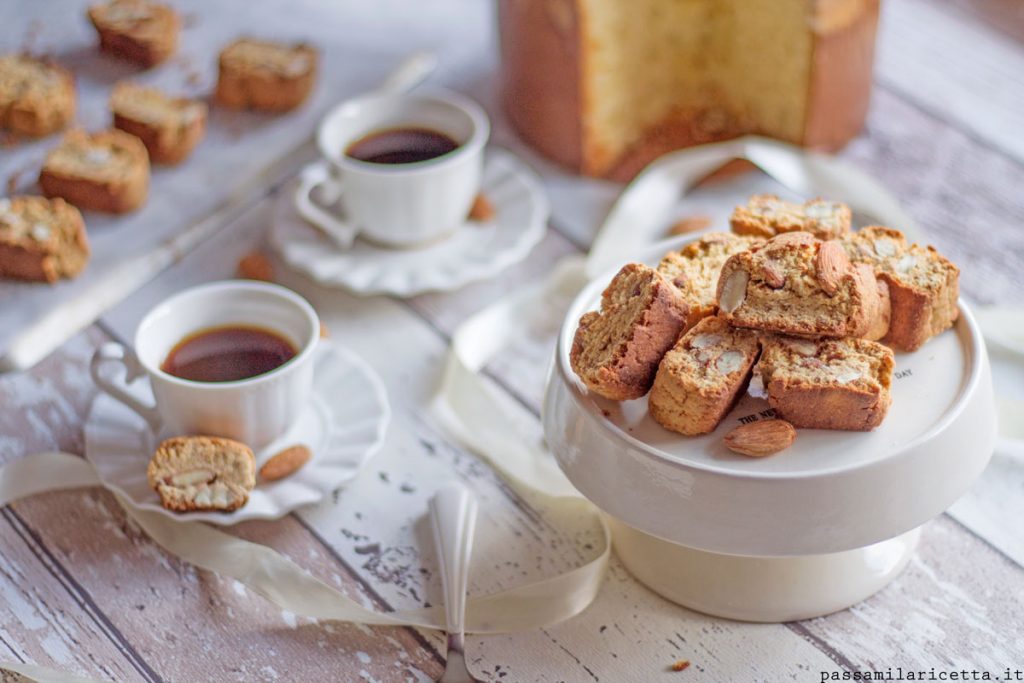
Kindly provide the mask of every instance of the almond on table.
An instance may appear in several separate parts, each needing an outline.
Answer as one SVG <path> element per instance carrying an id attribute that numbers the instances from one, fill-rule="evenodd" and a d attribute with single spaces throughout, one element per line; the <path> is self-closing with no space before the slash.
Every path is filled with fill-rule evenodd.
<path id="1" fill-rule="evenodd" d="M 239 261 L 237 270 L 241 278 L 271 282 L 274 277 L 274 269 L 271 261 L 264 253 L 257 251 L 252 251 L 243 256 Z"/>

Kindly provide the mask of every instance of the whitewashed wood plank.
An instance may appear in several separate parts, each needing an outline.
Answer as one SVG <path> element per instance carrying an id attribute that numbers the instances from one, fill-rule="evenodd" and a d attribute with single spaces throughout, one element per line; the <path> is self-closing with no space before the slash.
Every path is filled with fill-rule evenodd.
<path id="1" fill-rule="evenodd" d="M 967 11 L 953 3 L 930 0 L 899 0 L 883 3 L 877 50 L 876 82 L 893 89 L 969 131 L 979 139 L 1005 152 L 1020 162 L 1024 162 L 1024 138 L 1020 135 L 1024 126 L 1024 51 L 1018 41 L 986 26 Z"/>

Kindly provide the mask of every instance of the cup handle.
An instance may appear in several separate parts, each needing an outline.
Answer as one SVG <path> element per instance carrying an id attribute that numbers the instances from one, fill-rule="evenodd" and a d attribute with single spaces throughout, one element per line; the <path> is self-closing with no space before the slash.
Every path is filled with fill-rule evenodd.
<path id="1" fill-rule="evenodd" d="M 312 192 L 317 190 L 322 193 L 326 193 L 336 201 L 341 196 L 341 185 L 330 177 L 326 169 L 319 167 L 312 167 L 302 174 L 300 185 L 295 192 L 295 202 L 297 210 L 302 217 L 320 229 L 344 250 L 350 248 L 358 231 L 354 225 L 340 219 L 313 200 Z"/>
<path id="2" fill-rule="evenodd" d="M 101 368 L 105 365 L 115 363 L 124 367 L 125 371 L 124 383 L 130 384 L 146 373 L 135 353 L 121 344 L 114 342 L 109 342 L 104 344 L 94 352 L 90 365 L 90 373 L 93 380 L 100 390 L 122 403 L 142 417 L 154 433 L 158 433 L 163 423 L 155 406 L 145 404 L 127 392 L 121 383 L 110 380 L 102 375 Z"/>

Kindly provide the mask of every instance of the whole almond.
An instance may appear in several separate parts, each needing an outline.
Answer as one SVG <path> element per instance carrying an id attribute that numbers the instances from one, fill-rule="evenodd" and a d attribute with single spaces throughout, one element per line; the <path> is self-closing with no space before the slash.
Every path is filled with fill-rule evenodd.
<path id="1" fill-rule="evenodd" d="M 780 289 L 785 285 L 786 279 L 777 263 L 768 262 L 763 265 L 762 272 L 762 278 L 765 284 L 774 289 Z"/>
<path id="2" fill-rule="evenodd" d="M 496 215 L 496 210 L 494 204 L 483 193 L 476 195 L 467 218 L 471 221 L 480 222 L 488 222 L 493 220 Z"/>
<path id="3" fill-rule="evenodd" d="M 242 278 L 255 280 L 268 281 L 273 281 L 274 275 L 273 266 L 269 258 L 259 251 L 248 252 L 238 263 L 238 273 Z"/>
<path id="4" fill-rule="evenodd" d="M 216 473 L 210 470 L 198 469 L 173 474 L 169 478 L 169 483 L 175 486 L 184 487 L 195 486 L 212 482 L 216 477 Z"/>
<path id="5" fill-rule="evenodd" d="M 306 464 L 312 456 L 310 449 L 303 445 L 294 445 L 275 454 L 263 464 L 259 471 L 260 478 L 265 481 L 274 481 L 289 476 Z"/>
<path id="6" fill-rule="evenodd" d="M 769 419 L 739 426 L 728 433 L 724 438 L 725 446 L 734 452 L 752 457 L 761 457 L 773 454 L 788 448 L 794 441 L 796 437 L 796 430 L 790 423 L 779 419 Z"/>
<path id="7" fill-rule="evenodd" d="M 834 295 L 838 290 L 843 277 L 850 270 L 850 262 L 840 242 L 836 241 L 826 241 L 821 244 L 816 259 L 816 277 L 823 291 L 830 296 Z"/>
<path id="8" fill-rule="evenodd" d="M 737 270 L 729 275 L 720 288 L 719 305 L 721 310 L 726 313 L 731 313 L 737 309 L 743 302 L 746 296 L 746 289 L 749 279 L 749 274 L 744 270 Z"/>
<path id="9" fill-rule="evenodd" d="M 706 216 L 699 215 L 681 218 L 670 226 L 667 232 L 668 236 L 674 236 L 692 233 L 705 229 L 711 225 L 711 219 Z"/>

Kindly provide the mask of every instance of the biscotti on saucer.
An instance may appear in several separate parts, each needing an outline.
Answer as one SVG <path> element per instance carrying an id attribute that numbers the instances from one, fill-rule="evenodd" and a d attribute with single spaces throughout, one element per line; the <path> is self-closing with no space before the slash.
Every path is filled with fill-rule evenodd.
<path id="1" fill-rule="evenodd" d="M 0 277 L 33 281 L 54 282 L 61 278 L 72 278 L 78 275 L 87 263 L 90 253 L 83 219 L 80 212 L 62 199 L 50 199 L 34 196 L 20 196 L 8 199 L 0 197 Z"/>
<path id="2" fill-rule="evenodd" d="M 841 238 L 850 231 L 851 211 L 846 204 L 818 198 L 801 204 L 782 200 L 771 194 L 752 195 L 747 204 L 735 207 L 730 219 L 731 229 L 738 234 L 771 237 L 782 233 L 799 231 L 808 232 L 823 240 Z"/>
<path id="3" fill-rule="evenodd" d="M 600 312 L 587 312 L 580 319 L 570 353 L 571 368 L 592 392 L 612 400 L 627 400 L 639 398 L 646 394 L 654 380 L 658 365 L 664 355 L 676 342 L 688 317 L 687 305 L 680 291 L 653 268 L 632 262 L 621 269 L 603 292 Z"/>
<path id="4" fill-rule="evenodd" d="M 767 331 L 807 337 L 861 337 L 876 329 L 882 301 L 877 289 L 876 279 L 869 269 L 856 267 L 850 262 L 840 241 L 822 241 L 805 232 L 789 232 L 774 237 L 763 244 L 731 256 L 723 266 L 717 288 L 717 297 L 721 315 L 733 325 Z"/>
<path id="5" fill-rule="evenodd" d="M 717 310 L 716 289 L 722 266 L 730 256 L 763 242 L 761 238 L 723 233 L 710 233 L 686 245 L 678 251 L 667 254 L 661 261 L 657 269 L 662 274 L 682 293 L 689 310 L 685 329 L 689 329 L 702 319 L 715 314 Z"/>
<path id="6" fill-rule="evenodd" d="M 751 395 L 765 395 L 778 416 L 797 427 L 842 430 L 867 431 L 878 426 L 884 418 L 891 403 L 890 389 L 894 365 L 893 351 L 879 343 L 856 338 L 814 340 L 767 335 L 762 338 L 762 351 L 751 381 Z"/>
<path id="7" fill-rule="evenodd" d="M 178 14 L 169 6 L 147 0 L 111 0 L 105 3 L 90 6 L 87 13 L 99 36 L 101 51 L 145 67 L 151 67 L 164 61 L 176 51 L 181 27 L 181 20 Z"/>
<path id="8" fill-rule="evenodd" d="M 74 119 L 76 104 L 74 80 L 68 71 L 55 64 L 25 55 L 2 55 L 0 59 L 0 127 L 25 136 L 36 137 L 44 136 L 63 129 Z"/>
<path id="9" fill-rule="evenodd" d="M 125 132 L 115 129 L 92 134 L 81 131 L 72 131 L 66 134 L 60 145 L 48 153 L 38 181 L 46 197 L 62 197 L 79 208 L 114 213 L 122 213 L 134 210 L 146 201 L 149 183 L 149 162 L 146 148 L 138 138 Z"/>
<path id="10" fill-rule="evenodd" d="M 318 58 L 316 49 L 306 44 L 289 45 L 246 38 L 242 38 L 223 48 L 219 58 L 219 75 L 215 94 L 217 103 L 230 108 L 245 108 L 275 112 L 291 110 L 304 102 L 310 93 L 315 82 Z"/>
<path id="11" fill-rule="evenodd" d="M 891 306 L 891 321 L 883 342 L 903 351 L 915 351 L 930 338 L 951 327 L 958 317 L 959 269 L 933 248 L 908 243 L 900 231 L 880 226 L 869 226 L 849 235 L 843 242 L 850 260 L 872 266 L 880 281 L 887 284 Z"/>
<path id="12" fill-rule="evenodd" d="M 234 511 L 247 502 L 249 493 L 255 486 L 255 458 L 251 449 L 243 444 L 229 439 L 203 436 L 182 436 L 165 440 L 158 446 L 147 468 L 148 483 L 160 496 L 162 505 L 167 509 L 178 512 L 201 511 Z"/>
<path id="13" fill-rule="evenodd" d="M 139 138 L 144 144 L 153 163 L 176 164 L 188 157 L 205 133 L 208 109 L 205 103 L 184 98 L 172 98 L 158 90 L 124 82 L 116 85 L 110 98 L 110 109 L 113 115 L 114 126 Z"/>
<path id="14" fill-rule="evenodd" d="M 685 435 L 695 435 L 709 433 L 715 429 L 743 392 L 759 351 L 758 337 L 754 331 L 733 327 L 719 317 L 709 317 L 702 320 L 681 338 L 662 360 L 648 399 L 649 412 L 653 419 L 666 428 Z"/>

